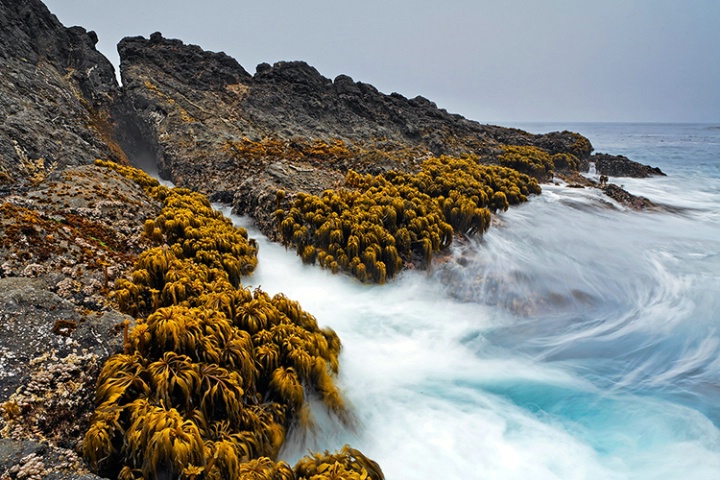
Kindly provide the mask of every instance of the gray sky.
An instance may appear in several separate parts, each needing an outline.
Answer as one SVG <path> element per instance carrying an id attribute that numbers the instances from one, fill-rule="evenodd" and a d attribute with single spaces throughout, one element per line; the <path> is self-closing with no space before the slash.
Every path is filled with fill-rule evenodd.
<path id="1" fill-rule="evenodd" d="M 331 79 L 342 73 L 375 86 L 385 93 L 397 92 L 409 97 L 423 95 L 447 110 L 484 123 L 558 121 L 720 122 L 720 0 L 372 0 L 266 0 L 262 1 L 200 0 L 44 0 L 65 26 L 79 25 L 97 32 L 100 39 L 98 47 L 117 66 L 116 43 L 126 35 L 149 35 L 155 31 L 215 51 L 223 51 L 238 60 L 252 74 L 258 63 L 303 59 Z"/>

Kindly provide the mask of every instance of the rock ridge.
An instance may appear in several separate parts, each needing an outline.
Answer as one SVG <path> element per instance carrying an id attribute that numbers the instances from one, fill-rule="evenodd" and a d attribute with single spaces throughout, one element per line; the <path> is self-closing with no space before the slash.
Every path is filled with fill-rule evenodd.
<path id="1" fill-rule="evenodd" d="M 39 0 L 0 0 L 0 57 L 4 66 L 0 70 L 0 83 L 3 87 L 0 97 L 0 192 L 18 191 L 28 185 L 40 181 L 55 170 L 90 163 L 100 156 L 127 163 L 124 151 L 117 143 L 114 133 L 113 111 L 120 93 L 111 63 L 95 49 L 97 36 L 81 27 L 65 28 Z"/>

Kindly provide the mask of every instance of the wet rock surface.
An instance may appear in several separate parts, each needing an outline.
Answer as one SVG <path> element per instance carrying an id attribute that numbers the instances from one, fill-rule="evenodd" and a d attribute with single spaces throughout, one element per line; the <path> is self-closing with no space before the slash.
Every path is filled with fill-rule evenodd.
<path id="1" fill-rule="evenodd" d="M 601 153 L 597 153 L 590 156 L 590 161 L 595 163 L 597 173 L 603 175 L 617 177 L 625 177 L 644 178 L 656 175 L 666 176 L 659 168 L 641 164 L 621 155 L 612 155 Z"/>
<path id="2" fill-rule="evenodd" d="M 634 195 L 628 192 L 621 187 L 614 184 L 608 184 L 601 187 L 603 193 L 604 193 L 611 198 L 620 203 L 634 209 L 640 210 L 656 206 L 650 200 L 644 197 Z"/>
<path id="3" fill-rule="evenodd" d="M 0 278 L 0 354 L 2 366 L 0 376 L 0 435 L 3 439 L 0 445 L 0 479 L 53 478 L 60 479 L 93 478 L 77 452 L 94 408 L 94 391 L 98 373 L 103 363 L 112 354 L 123 350 L 123 322 L 131 320 L 115 311 L 89 312 L 49 291 L 47 282 L 42 279 Z"/>

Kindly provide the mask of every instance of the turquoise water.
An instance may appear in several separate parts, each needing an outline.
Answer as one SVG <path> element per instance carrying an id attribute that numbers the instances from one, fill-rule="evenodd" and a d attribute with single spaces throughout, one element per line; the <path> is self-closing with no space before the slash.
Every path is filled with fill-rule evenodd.
<path id="1" fill-rule="evenodd" d="M 246 220 L 237 218 L 260 241 L 259 269 L 245 284 L 294 297 L 324 325 L 335 328 L 344 343 L 339 380 L 356 417 L 355 428 L 345 427 L 316 408 L 317 430 L 303 436 L 297 431 L 282 455 L 291 462 L 309 449 L 337 449 L 347 442 L 381 463 L 388 479 L 432 478 L 455 479 L 720 479 L 720 127 L 708 125 L 548 124 L 516 126 L 535 132 L 570 129 L 588 136 L 597 151 L 623 155 L 661 168 L 669 176 L 644 179 L 610 178 L 614 183 L 672 209 L 649 212 L 630 211 L 594 191 L 550 185 L 528 203 L 501 214 L 486 236 L 454 245 L 450 258 L 435 264 L 431 272 L 407 272 L 387 286 L 368 286 L 303 265 L 294 254 L 266 241 Z"/>

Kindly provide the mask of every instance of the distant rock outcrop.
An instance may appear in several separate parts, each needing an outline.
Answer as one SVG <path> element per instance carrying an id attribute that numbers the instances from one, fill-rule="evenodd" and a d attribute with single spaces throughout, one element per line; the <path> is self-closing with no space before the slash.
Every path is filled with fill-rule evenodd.
<path id="1" fill-rule="evenodd" d="M 597 174 L 616 177 L 625 177 L 644 178 L 656 175 L 666 176 L 659 168 L 641 164 L 621 155 L 611 155 L 603 153 L 597 153 L 590 156 L 590 161 L 595 163 Z"/>

